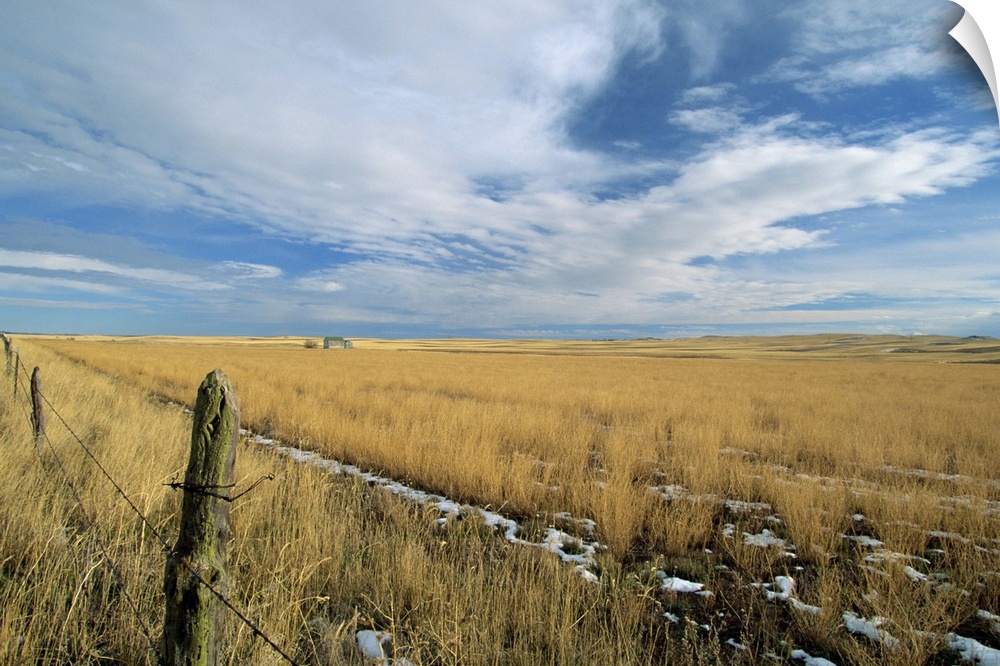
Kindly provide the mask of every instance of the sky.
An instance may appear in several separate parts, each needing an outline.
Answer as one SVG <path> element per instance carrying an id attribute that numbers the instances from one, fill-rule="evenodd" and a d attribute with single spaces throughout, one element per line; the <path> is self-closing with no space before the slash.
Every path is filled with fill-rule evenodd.
<path id="1" fill-rule="evenodd" d="M 1000 336 L 1000 122 L 985 78 L 949 33 L 964 11 L 948 0 L 420 0 L 257 2 L 7 0 L 0 10 L 0 329 L 18 332 L 211 335 L 340 335 L 352 337 L 632 338 L 837 332 Z"/>

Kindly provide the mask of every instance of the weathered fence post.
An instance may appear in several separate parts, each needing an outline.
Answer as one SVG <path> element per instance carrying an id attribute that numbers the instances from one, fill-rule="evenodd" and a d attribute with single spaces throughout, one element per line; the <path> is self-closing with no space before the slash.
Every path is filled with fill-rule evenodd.
<path id="1" fill-rule="evenodd" d="M 0 339 L 1 337 L 4 345 L 5 358 L 6 364 L 5 369 L 8 374 L 12 368 L 11 361 L 11 341 L 5 333 L 0 332 Z"/>
<path id="2" fill-rule="evenodd" d="M 30 385 L 32 408 L 32 428 L 38 450 L 40 451 L 43 447 L 45 435 L 45 421 L 42 401 L 41 387 L 40 368 L 36 366 L 33 371 L 31 376 Z"/>
<path id="3" fill-rule="evenodd" d="M 17 394 L 18 379 L 19 371 L 19 348 L 15 353 L 15 358 L 13 370 L 13 397 L 16 398 Z"/>
<path id="4" fill-rule="evenodd" d="M 208 374 L 199 389 L 194 413 L 190 455 L 183 487 L 182 514 L 178 540 L 166 563 L 164 583 L 166 606 L 164 625 L 164 657 L 168 666 L 215 665 L 218 661 L 217 640 L 221 637 L 225 609 L 214 594 L 203 585 L 202 580 L 224 595 L 228 593 L 227 549 L 231 534 L 228 494 L 233 484 L 233 470 L 239 434 L 239 406 L 237 397 L 225 375 L 218 369 Z"/>

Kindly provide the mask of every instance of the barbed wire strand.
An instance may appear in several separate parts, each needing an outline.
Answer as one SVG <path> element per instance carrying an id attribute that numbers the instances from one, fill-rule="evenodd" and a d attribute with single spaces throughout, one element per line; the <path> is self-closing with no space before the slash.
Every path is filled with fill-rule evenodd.
<path id="1" fill-rule="evenodd" d="M 29 423 L 29 427 L 32 427 L 32 417 L 30 411 L 30 399 L 28 400 L 18 401 L 19 406 L 20 405 L 26 421 Z M 20 386 L 19 378 L 15 375 L 15 383 Z"/>
<path id="2" fill-rule="evenodd" d="M 262 631 L 258 626 L 230 602 L 226 596 L 215 588 L 184 560 L 177 558 L 176 554 L 166 540 L 128 496 L 122 488 L 115 480 L 52 404 L 41 390 L 38 391 L 44 403 L 48 406 L 58 419 L 125 501 L 161 544 L 168 556 L 186 569 L 222 603 L 232 612 L 257 636 L 263 640 L 284 659 L 294 666 L 299 666 L 297 662 L 284 652 L 282 648 Z"/>
<path id="3" fill-rule="evenodd" d="M 159 651 L 150 629 L 142 616 L 137 604 L 129 592 L 120 571 L 95 530 L 93 534 L 93 539 L 96 543 L 107 563 L 117 584 L 140 626 L 142 632 L 156 658 L 158 664 L 164 664 L 165 660 Z M 47 433 L 43 432 L 43 437 L 48 446 L 49 452 L 59 468 L 66 484 L 74 498 L 84 519 L 85 529 L 90 530 L 95 524 L 84 504 L 66 468 L 58 455 L 52 442 Z M 27 421 L 31 423 L 32 419 L 26 407 L 25 402 L 18 401 L 21 406 Z M 19 380 L 15 376 L 15 381 Z"/>

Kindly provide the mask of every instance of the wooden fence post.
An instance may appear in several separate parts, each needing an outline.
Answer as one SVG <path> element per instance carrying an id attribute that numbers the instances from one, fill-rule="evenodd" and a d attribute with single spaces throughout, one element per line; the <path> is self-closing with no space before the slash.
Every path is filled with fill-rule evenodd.
<path id="1" fill-rule="evenodd" d="M 40 368 L 36 366 L 33 371 L 31 376 L 30 385 L 32 408 L 32 426 L 37 448 L 40 452 L 43 447 L 45 435 L 45 421 L 41 388 Z"/>
<path id="2" fill-rule="evenodd" d="M 239 403 L 229 381 L 220 370 L 208 374 L 199 389 L 194 413 L 190 456 L 183 487 L 182 514 L 178 540 L 166 563 L 164 586 L 166 601 L 163 641 L 164 657 L 168 666 L 208 666 L 218 663 L 217 640 L 221 639 L 225 609 L 216 596 L 202 584 L 203 580 L 224 595 L 228 594 L 227 550 L 232 531 L 229 515 L 228 495 L 233 485 L 233 471 L 239 434 Z"/>
<path id="3" fill-rule="evenodd" d="M 11 369 L 11 361 L 12 363 L 11 354 L 11 342 L 5 333 L 0 332 L 0 339 L 1 337 L 4 345 L 5 358 L 6 364 L 5 368 L 7 373 L 9 373 Z"/>
<path id="4" fill-rule="evenodd" d="M 15 353 L 15 358 L 13 370 L 13 397 L 16 398 L 17 394 L 18 379 L 19 371 L 19 348 Z"/>

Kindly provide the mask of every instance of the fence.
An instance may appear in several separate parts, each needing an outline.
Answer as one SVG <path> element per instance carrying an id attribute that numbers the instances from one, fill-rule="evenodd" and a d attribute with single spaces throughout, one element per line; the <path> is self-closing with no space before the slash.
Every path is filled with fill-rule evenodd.
<path id="1" fill-rule="evenodd" d="M 226 555 L 230 538 L 229 506 L 234 500 L 255 488 L 261 479 L 242 492 L 234 495 L 233 473 L 239 434 L 239 405 L 237 397 L 225 375 L 219 369 L 209 373 L 199 388 L 193 419 L 190 456 L 184 482 L 167 484 L 184 492 L 179 535 L 174 547 L 147 518 L 43 393 L 41 369 L 37 365 L 29 375 L 9 337 L 0 332 L 4 346 L 6 374 L 13 377 L 13 398 L 17 400 L 20 388 L 25 399 L 22 403 L 39 455 L 46 445 L 77 505 L 85 527 L 95 524 L 46 430 L 46 414 L 50 412 L 136 515 L 165 552 L 164 590 L 166 599 L 162 640 L 155 640 L 118 568 L 99 538 L 97 544 L 128 607 L 135 616 L 145 639 L 158 664 L 173 665 L 215 664 L 219 661 L 218 642 L 227 613 L 234 615 L 286 662 L 295 665 L 296 661 L 231 602 L 226 593 L 230 584 Z"/>

